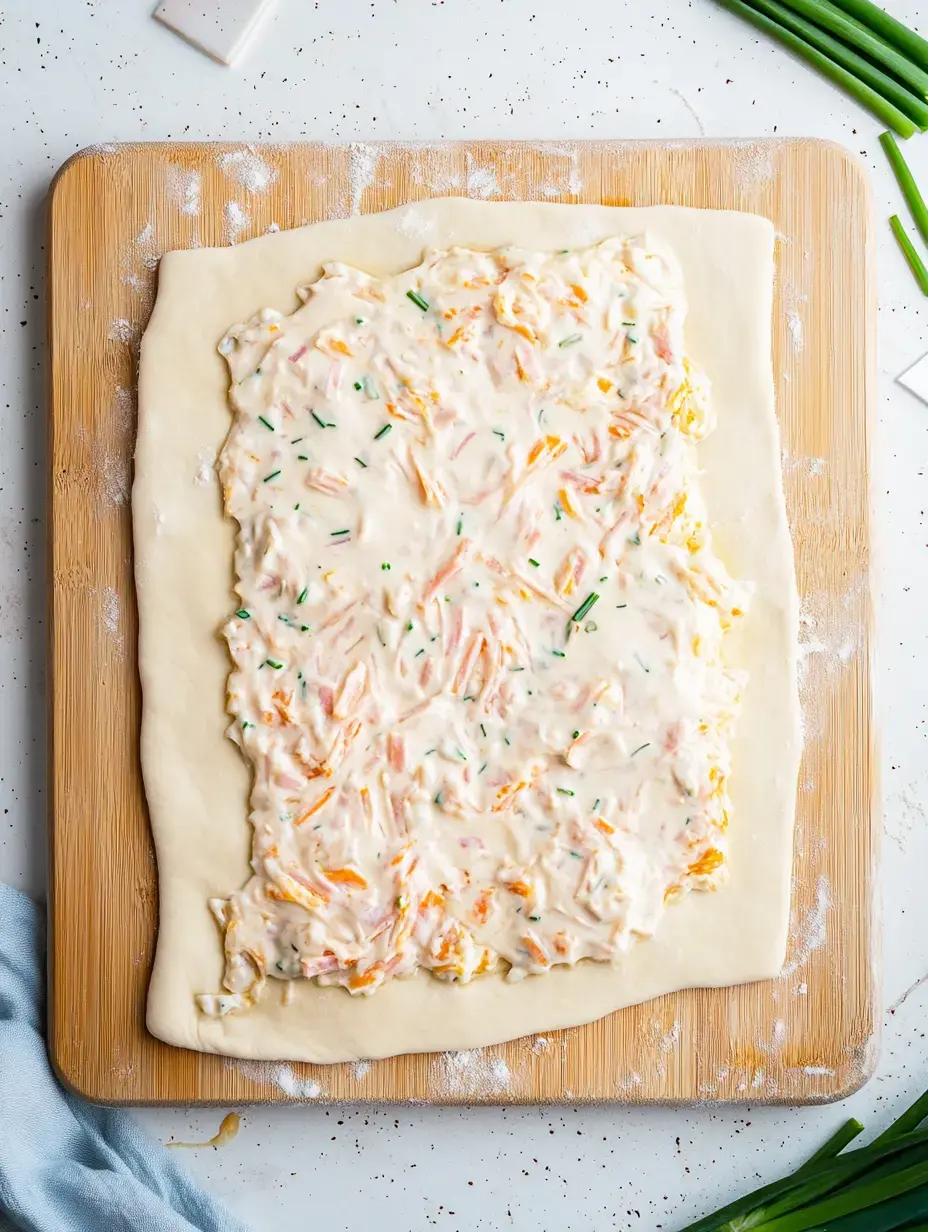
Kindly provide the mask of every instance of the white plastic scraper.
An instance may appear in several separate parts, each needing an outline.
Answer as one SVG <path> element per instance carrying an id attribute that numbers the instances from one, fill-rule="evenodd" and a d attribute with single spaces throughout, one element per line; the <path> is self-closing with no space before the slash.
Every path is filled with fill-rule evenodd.
<path id="1" fill-rule="evenodd" d="M 897 378 L 899 383 L 921 398 L 924 402 L 928 403 L 928 353 Z"/>
<path id="2" fill-rule="evenodd" d="M 275 0 L 162 0 L 153 16 L 189 42 L 219 62 L 230 65 L 238 59 L 275 3 Z"/>

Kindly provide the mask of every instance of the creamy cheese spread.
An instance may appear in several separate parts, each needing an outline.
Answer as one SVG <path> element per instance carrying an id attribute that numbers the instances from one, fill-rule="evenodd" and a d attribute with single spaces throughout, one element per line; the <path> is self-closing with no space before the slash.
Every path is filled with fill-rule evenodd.
<path id="1" fill-rule="evenodd" d="M 224 629 L 233 665 L 228 687 L 229 733 L 252 767 L 253 876 L 228 899 L 211 902 L 225 941 L 225 993 L 197 998 L 203 1012 L 221 1014 L 250 1006 L 271 978 L 312 980 L 364 994 L 421 968 L 436 978 L 463 981 L 494 970 L 513 980 L 585 959 L 611 963 L 657 927 L 667 904 L 692 890 L 713 890 L 725 874 L 730 739 L 743 679 L 722 660 L 724 633 L 743 612 L 750 588 L 732 580 L 713 550 L 699 489 L 695 443 L 712 427 L 706 385 L 684 356 L 684 288 L 673 256 L 639 236 L 566 252 L 431 250 L 420 267 L 384 280 L 336 262 L 300 293 L 305 305 L 288 317 L 270 309 L 231 329 L 218 347 L 231 369 L 234 421 L 219 462 L 226 512 L 239 525 L 234 567 L 239 607 Z"/>

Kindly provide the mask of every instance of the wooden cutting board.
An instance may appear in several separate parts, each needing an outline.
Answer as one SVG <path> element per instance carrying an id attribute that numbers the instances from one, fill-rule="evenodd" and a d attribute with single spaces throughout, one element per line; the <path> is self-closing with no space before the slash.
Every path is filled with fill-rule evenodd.
<path id="1" fill-rule="evenodd" d="M 841 1098 L 862 1083 L 874 1067 L 879 1020 L 873 892 L 879 816 L 870 683 L 871 638 L 869 473 L 875 361 L 871 206 L 864 172 L 841 148 L 808 140 L 750 143 L 592 143 L 246 147 L 172 144 L 98 147 L 75 156 L 55 177 L 50 204 L 51 738 L 50 1050 L 62 1079 L 91 1098 L 108 1102 L 232 1102 L 302 1098 L 460 1102 L 744 1100 L 797 1103 Z M 736 989 L 681 991 L 590 1025 L 468 1054 L 404 1057 L 361 1066 L 251 1065 L 171 1048 L 145 1033 L 144 1005 L 156 931 L 156 870 L 138 759 L 140 700 L 129 500 L 136 415 L 136 348 L 152 307 L 159 254 L 170 248 L 223 244 L 352 212 L 372 212 L 435 195 L 636 205 L 663 203 L 754 211 L 773 219 L 779 234 L 773 347 L 786 493 L 803 600 L 805 755 L 800 775 L 790 954 L 781 978 Z"/>

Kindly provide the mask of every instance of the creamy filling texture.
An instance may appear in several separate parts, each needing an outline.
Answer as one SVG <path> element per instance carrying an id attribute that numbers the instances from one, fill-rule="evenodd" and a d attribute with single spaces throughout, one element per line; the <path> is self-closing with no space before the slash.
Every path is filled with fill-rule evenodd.
<path id="1" fill-rule="evenodd" d="M 675 259 L 644 236 L 561 252 L 430 250 L 419 267 L 385 280 L 335 262 L 299 294 L 305 305 L 289 317 L 268 309 L 230 330 L 218 347 L 229 363 L 234 421 L 219 461 L 226 512 L 239 524 L 235 560 L 239 607 L 224 629 L 233 664 L 228 687 L 229 733 L 252 767 L 253 875 L 243 888 L 210 904 L 225 935 L 225 992 L 197 998 L 204 1013 L 222 1014 L 252 1005 L 270 978 L 309 978 L 364 994 L 420 968 L 441 979 L 464 981 L 495 970 L 514 980 L 585 959 L 614 963 L 636 938 L 652 935 L 668 903 L 694 890 L 714 889 L 725 876 L 730 741 L 743 679 L 722 660 L 724 633 L 743 613 L 750 587 L 732 580 L 713 550 L 698 485 L 696 443 L 711 427 L 707 388 L 683 352 L 684 290 Z"/>

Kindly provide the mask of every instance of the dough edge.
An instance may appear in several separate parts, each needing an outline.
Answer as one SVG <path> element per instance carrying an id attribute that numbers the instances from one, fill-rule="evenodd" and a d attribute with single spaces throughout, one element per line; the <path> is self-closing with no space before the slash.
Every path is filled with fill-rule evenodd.
<path id="1" fill-rule="evenodd" d="M 748 214 L 667 206 L 637 208 L 436 199 L 377 214 L 314 224 L 226 248 L 171 251 L 161 261 L 157 302 L 141 344 L 138 431 L 132 500 L 143 700 L 141 758 L 159 872 L 159 930 L 146 1019 L 151 1033 L 170 1044 L 247 1059 L 334 1062 L 418 1052 L 467 1049 L 592 1021 L 625 1006 L 682 988 L 724 986 L 777 976 L 784 962 L 787 936 L 794 813 L 801 738 L 797 675 L 798 599 L 782 484 L 770 354 L 774 228 L 767 219 Z M 206 901 L 240 886 L 248 874 L 247 767 L 225 734 L 224 696 L 229 659 L 216 631 L 232 608 L 232 525 L 222 515 L 218 478 L 207 467 L 230 427 L 227 368 L 214 348 L 227 328 L 262 307 L 296 308 L 295 287 L 318 276 L 322 261 L 341 260 L 385 276 L 419 263 L 425 244 L 560 249 L 645 230 L 673 248 L 683 269 L 689 307 L 686 330 L 688 352 L 709 375 L 718 428 L 699 448 L 704 493 L 718 549 L 734 575 L 754 580 L 756 590 L 747 621 L 728 640 L 730 659 L 751 673 L 734 741 L 729 883 L 717 893 L 692 893 L 668 911 L 655 937 L 634 946 L 618 968 L 589 963 L 512 983 L 492 976 L 458 987 L 421 975 L 389 983 L 370 998 L 298 981 L 286 1008 L 272 980 L 264 999 L 249 1012 L 210 1020 L 195 1010 L 195 993 L 220 990 L 223 947 Z"/>

